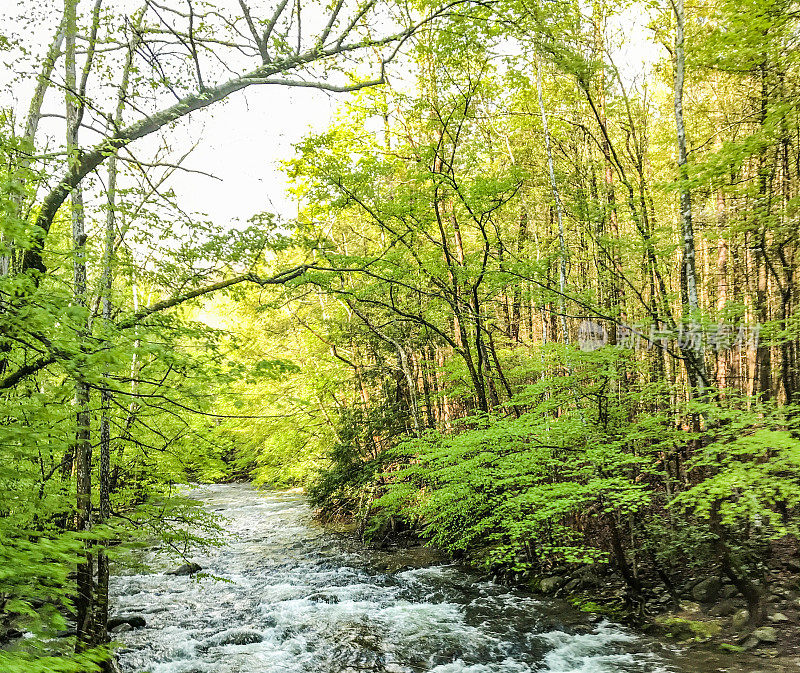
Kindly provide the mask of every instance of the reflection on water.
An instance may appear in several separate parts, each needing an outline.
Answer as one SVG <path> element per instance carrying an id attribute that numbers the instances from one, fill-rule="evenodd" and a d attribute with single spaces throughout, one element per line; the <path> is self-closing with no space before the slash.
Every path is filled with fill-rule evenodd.
<path id="1" fill-rule="evenodd" d="M 263 494 L 246 485 L 217 485 L 198 488 L 196 494 L 209 508 L 226 517 L 230 543 L 196 559 L 207 572 L 228 581 L 202 580 L 157 573 L 112 578 L 113 613 L 144 615 L 148 627 L 116 636 L 122 644 L 120 662 L 124 671 L 159 673 L 332 673 L 367 672 L 404 673 L 526 673 L 536 671 L 562 673 L 641 672 L 677 671 L 657 648 L 614 624 L 593 624 L 558 601 L 540 601 L 492 583 L 477 581 L 475 577 L 456 566 L 440 566 L 388 574 L 371 565 L 370 552 L 330 536 L 313 523 L 304 497 L 279 491 Z"/>

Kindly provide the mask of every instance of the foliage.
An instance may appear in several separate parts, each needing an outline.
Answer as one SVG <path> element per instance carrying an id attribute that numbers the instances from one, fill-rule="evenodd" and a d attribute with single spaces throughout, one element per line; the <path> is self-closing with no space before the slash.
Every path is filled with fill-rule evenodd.
<path id="1" fill-rule="evenodd" d="M 88 14 L 73 0 L 65 4 L 64 33 L 41 59 L 19 38 L 0 38 L 24 85 L 37 90 L 26 118 L 15 107 L 0 113 L 0 529 L 0 666 L 9 671 L 87 671 L 107 656 L 104 607 L 109 559 L 125 563 L 129 549 L 157 540 L 178 555 L 219 540 L 217 523 L 186 496 L 185 484 L 251 478 L 258 486 L 305 487 L 323 516 L 358 519 L 360 532 L 375 539 L 400 524 L 462 558 L 487 567 L 535 574 L 578 563 L 608 565 L 635 594 L 659 582 L 671 593 L 684 571 L 714 564 L 747 598 L 757 620 L 760 572 L 773 545 L 798 538 L 800 331 L 797 294 L 800 107 L 796 14 L 786 0 L 698 3 L 684 16 L 683 3 L 466 3 L 437 25 L 438 7 L 335 4 L 319 35 L 303 33 L 318 21 L 294 21 L 294 5 L 278 4 L 274 20 L 202 10 Z M 248 86 L 264 82 L 353 92 L 327 130 L 303 138 L 285 164 L 299 208 L 289 223 L 266 211 L 235 227 L 184 210 L 167 182 L 176 169 L 166 131 L 187 115 Z M 637 73 L 618 56 L 639 38 L 622 39 L 632 11 L 648 23 L 648 59 Z M 45 139 L 38 122 L 66 117 L 50 109 L 62 80 L 69 90 L 64 137 Z M 161 133 L 152 161 L 136 161 L 129 144 Z M 410 46 L 400 78 L 390 69 L 400 44 Z M 77 639 L 52 637 L 79 615 Z M 380 80 L 353 73 L 379 58 Z M 96 148 L 79 147 L 88 130 L 104 138 Z M 75 82 L 76 33 L 83 78 Z M 389 25 L 400 31 L 380 38 L 372 29 Z"/>

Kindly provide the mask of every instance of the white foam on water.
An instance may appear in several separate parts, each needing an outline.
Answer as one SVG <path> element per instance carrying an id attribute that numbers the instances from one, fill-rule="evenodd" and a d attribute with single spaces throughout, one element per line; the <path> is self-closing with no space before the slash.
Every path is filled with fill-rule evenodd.
<path id="1" fill-rule="evenodd" d="M 555 631 L 539 634 L 539 638 L 550 643 L 553 647 L 544 657 L 545 668 L 540 669 L 551 673 L 614 673 L 620 671 L 648 671 L 648 673 L 666 673 L 667 668 L 659 664 L 657 657 L 649 652 L 608 652 L 619 646 L 634 643 L 638 640 L 636 636 L 619 626 L 604 621 L 597 625 L 593 632 L 584 634 L 572 634 L 561 631 Z"/>
<path id="2" fill-rule="evenodd" d="M 194 558 L 207 573 L 227 580 L 219 581 L 156 573 L 112 578 L 112 611 L 117 614 L 143 614 L 147 627 L 115 635 L 125 648 L 119 658 L 124 671 L 132 673 L 456 673 L 650 673 L 666 670 L 632 633 L 604 622 L 588 633 L 575 633 L 560 624 L 559 608 L 553 602 L 541 601 L 475 578 L 453 565 L 409 570 L 390 575 L 369 567 L 370 551 L 355 551 L 311 524 L 311 511 L 303 498 L 295 494 L 259 493 L 245 485 L 200 486 L 195 493 L 212 510 L 226 518 L 227 545 Z"/>
<path id="3" fill-rule="evenodd" d="M 483 664 L 466 664 L 461 659 L 447 664 L 437 666 L 431 669 L 430 673 L 530 673 L 531 668 L 523 663 L 508 659 L 491 666 Z"/>

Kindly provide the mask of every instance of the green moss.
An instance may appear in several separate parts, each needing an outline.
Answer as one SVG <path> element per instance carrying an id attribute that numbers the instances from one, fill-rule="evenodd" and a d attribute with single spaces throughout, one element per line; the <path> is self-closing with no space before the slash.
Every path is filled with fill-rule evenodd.
<path id="1" fill-rule="evenodd" d="M 711 621 L 689 620 L 689 619 L 674 617 L 657 617 L 654 622 L 663 629 L 668 636 L 681 640 L 691 640 L 701 641 L 708 640 L 721 632 L 721 627 L 718 623 Z"/>
<path id="2" fill-rule="evenodd" d="M 583 612 L 599 614 L 619 620 L 623 619 L 626 615 L 625 609 L 619 604 L 615 602 L 601 603 L 589 598 L 582 596 L 573 596 L 568 599 L 572 605 Z"/>
<path id="3" fill-rule="evenodd" d="M 740 653 L 746 651 L 743 647 L 729 643 L 722 643 L 719 645 L 719 649 L 727 652 Z"/>
<path id="4" fill-rule="evenodd" d="M 587 612 L 594 613 L 598 613 L 603 611 L 603 606 L 593 601 L 587 601 L 583 603 L 576 606 L 582 611 Z"/>

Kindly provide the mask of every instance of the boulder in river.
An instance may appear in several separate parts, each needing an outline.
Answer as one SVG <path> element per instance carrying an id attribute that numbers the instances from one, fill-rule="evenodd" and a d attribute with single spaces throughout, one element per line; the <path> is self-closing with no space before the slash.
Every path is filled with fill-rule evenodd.
<path id="1" fill-rule="evenodd" d="M 251 629 L 229 629 L 213 636 L 204 642 L 204 649 L 209 647 L 229 645 L 245 645 L 262 642 L 263 638 L 263 634 Z"/>
<path id="2" fill-rule="evenodd" d="M 339 603 L 339 598 L 334 594 L 322 592 L 316 592 L 308 595 L 308 600 L 315 602 L 327 603 L 331 604 L 335 604 Z"/>
<path id="3" fill-rule="evenodd" d="M 193 563 L 188 563 L 181 566 L 172 570 L 166 572 L 165 574 L 169 575 L 180 576 L 192 575 L 203 569 L 199 564 L 192 562 Z"/>
<path id="4" fill-rule="evenodd" d="M 545 577 L 540 581 L 539 586 L 540 591 L 545 594 L 553 594 L 564 584 L 565 578 L 558 576 L 554 576 L 550 577 Z"/>
<path id="5" fill-rule="evenodd" d="M 128 625 L 131 629 L 144 628 L 146 625 L 146 620 L 142 617 L 138 615 L 121 615 L 114 617 L 108 619 L 108 630 L 113 631 L 114 629 L 123 625 Z"/>

